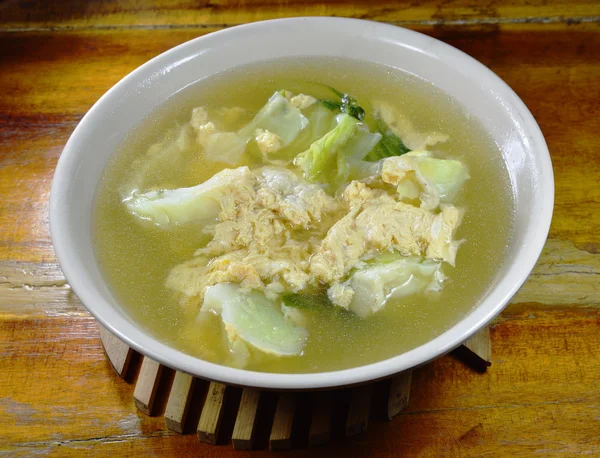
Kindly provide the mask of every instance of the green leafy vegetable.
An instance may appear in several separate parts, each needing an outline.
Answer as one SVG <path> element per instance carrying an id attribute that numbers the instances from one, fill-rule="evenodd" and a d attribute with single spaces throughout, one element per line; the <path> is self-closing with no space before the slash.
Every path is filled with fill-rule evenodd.
<path id="1" fill-rule="evenodd" d="M 375 124 L 378 131 L 382 136 L 381 140 L 375 148 L 366 156 L 365 161 L 374 162 L 388 157 L 399 156 L 410 152 L 410 149 L 406 147 L 400 138 L 392 132 L 388 125 L 382 120 L 382 119 L 375 117 Z"/>
<path id="2" fill-rule="evenodd" d="M 323 290 L 316 290 L 298 293 L 291 293 L 285 294 L 282 298 L 284 306 L 299 310 L 303 310 L 307 311 L 318 310 L 322 312 L 327 312 L 335 314 L 333 315 L 343 316 L 347 319 L 357 319 L 358 315 L 341 307 L 334 306 L 327 294 L 327 291 Z"/>
<path id="3" fill-rule="evenodd" d="M 329 100 L 323 99 L 319 100 L 323 105 L 326 108 L 332 111 L 342 111 L 342 107 L 341 102 L 337 102 Z"/>
<path id="4" fill-rule="evenodd" d="M 364 120 L 366 114 L 364 109 L 361 107 L 356 99 L 348 94 L 339 91 L 332 87 L 327 86 L 335 95 L 339 97 L 339 101 L 326 99 L 321 99 L 320 101 L 324 106 L 330 110 L 346 113 L 360 121 Z"/>
<path id="5" fill-rule="evenodd" d="M 351 169 L 349 177 L 349 181 L 356 180 L 362 180 L 367 178 L 381 175 L 383 163 L 382 161 L 372 162 L 360 161 L 351 164 Z"/>
<path id="6" fill-rule="evenodd" d="M 328 182 L 327 176 L 337 169 L 338 157 L 341 149 L 350 139 L 356 131 L 359 122 L 354 118 L 348 115 L 341 115 L 338 123 L 335 128 L 330 131 L 318 140 L 312 143 L 308 150 L 298 155 L 295 160 L 295 164 L 299 166 L 304 172 L 306 178 L 311 181 L 315 181 Z"/>
<path id="7" fill-rule="evenodd" d="M 321 307 L 328 307 L 332 305 L 327 295 L 326 291 L 318 291 L 320 292 L 304 293 L 293 293 L 285 294 L 282 298 L 284 305 L 295 308 L 309 310 Z"/>
<path id="8" fill-rule="evenodd" d="M 297 155 L 298 151 L 304 151 L 308 149 L 312 143 L 324 136 L 328 132 L 332 130 L 336 125 L 336 114 L 318 103 L 316 103 L 304 111 L 305 116 L 309 120 L 307 127 L 303 129 L 292 143 L 273 156 L 274 157 L 286 160 L 291 160 Z"/>

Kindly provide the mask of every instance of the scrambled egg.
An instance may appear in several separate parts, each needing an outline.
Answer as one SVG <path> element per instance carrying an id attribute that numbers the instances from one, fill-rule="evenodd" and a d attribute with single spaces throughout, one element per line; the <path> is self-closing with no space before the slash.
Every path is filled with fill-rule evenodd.
<path id="1" fill-rule="evenodd" d="M 385 159 L 382 165 L 381 178 L 383 182 L 396 186 L 396 190 L 399 198 L 412 200 L 417 199 L 421 200 L 420 207 L 426 210 L 434 210 L 442 203 L 450 203 L 469 176 L 466 166 L 460 161 L 449 159 L 440 159 L 431 157 L 428 151 L 413 151 L 402 156 L 392 157 Z"/>
<path id="2" fill-rule="evenodd" d="M 370 188 L 364 183 L 354 181 L 344 190 L 343 199 L 348 203 L 349 212 L 341 219 L 333 225 L 311 259 L 310 272 L 322 283 L 338 282 L 363 260 L 387 251 L 396 250 L 404 256 L 418 255 L 435 260 L 442 260 L 454 265 L 456 253 L 459 243 L 453 240 L 454 232 L 460 222 L 461 211 L 452 206 L 447 206 L 438 215 L 411 205 L 396 201 L 394 197 L 384 191 Z"/>
<path id="3" fill-rule="evenodd" d="M 311 106 L 317 102 L 316 98 L 309 95 L 303 94 L 298 94 L 290 98 L 291 104 L 299 109 L 303 110 Z"/>
<path id="4" fill-rule="evenodd" d="M 438 143 L 442 143 L 448 140 L 448 136 L 437 132 L 428 132 L 424 133 L 416 131 L 410 119 L 410 118 L 394 108 L 390 103 L 383 101 L 373 101 L 373 106 L 375 115 L 381 118 L 387 124 L 394 134 L 396 134 L 410 150 L 417 151 L 423 150 Z"/>
<path id="5" fill-rule="evenodd" d="M 306 182 L 289 170 L 267 167 L 254 172 L 254 184 L 253 188 L 231 186 L 227 202 L 237 202 L 234 206 L 226 204 L 219 215 L 219 222 L 212 228 L 215 237 L 207 246 L 197 251 L 195 258 L 174 268 L 168 277 L 167 286 L 183 293 L 190 307 L 200 307 L 206 288 L 215 284 L 229 282 L 241 284 L 241 288 L 263 290 L 267 296 L 275 297 L 287 290 L 297 291 L 304 288 L 311 280 L 309 259 L 326 231 L 322 226 L 331 215 L 337 212 L 340 205 L 319 186 Z"/>
<path id="6" fill-rule="evenodd" d="M 188 304 L 195 309 L 201 305 L 206 288 L 216 284 L 229 282 L 240 284 L 244 290 L 263 290 L 268 297 L 275 297 L 286 291 L 299 291 L 308 286 L 322 283 L 335 284 L 343 280 L 353 268 L 361 265 L 364 260 L 395 249 L 404 256 L 416 255 L 454 265 L 456 252 L 460 242 L 454 240 L 454 233 L 460 222 L 462 212 L 454 206 L 446 206 L 437 214 L 399 201 L 385 190 L 372 188 L 359 181 L 352 181 L 343 193 L 341 202 L 337 201 L 317 185 L 306 182 L 291 171 L 283 168 L 265 167 L 254 172 L 246 171 L 254 177 L 252 187 L 231 184 L 216 223 L 212 229 L 215 237 L 207 246 L 198 250 L 194 258 L 174 268 L 168 277 L 167 286 L 183 293 Z M 329 296 L 335 304 L 343 306 L 349 293 L 336 285 L 340 292 Z"/>
<path id="7" fill-rule="evenodd" d="M 281 137 L 268 130 L 264 129 L 255 129 L 255 140 L 260 151 L 264 161 L 267 162 L 268 160 L 268 156 L 270 153 L 274 153 L 278 151 L 282 148 L 283 144 Z"/>

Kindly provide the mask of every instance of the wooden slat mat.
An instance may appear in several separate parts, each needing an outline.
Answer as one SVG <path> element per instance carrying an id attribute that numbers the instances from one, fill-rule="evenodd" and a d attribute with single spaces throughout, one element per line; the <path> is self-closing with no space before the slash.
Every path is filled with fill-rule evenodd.
<path id="1" fill-rule="evenodd" d="M 267 446 L 272 450 L 284 450 L 298 447 L 323 445 L 335 439 L 365 433 L 372 419 L 391 419 L 408 406 L 411 386 L 412 370 L 408 370 L 385 380 L 350 388 L 310 392 L 275 392 L 250 388 L 241 389 L 199 379 L 185 373 L 171 370 L 149 358 L 139 355 L 142 359 L 133 394 L 136 407 L 146 415 L 157 415 L 164 412 L 165 424 L 168 429 L 182 434 L 196 430 L 200 441 L 213 444 L 231 443 L 235 449 L 250 450 Z M 491 348 L 489 330 L 485 328 L 454 351 L 456 356 L 476 371 L 483 372 L 491 365 Z M 106 354 L 117 374 L 125 380 L 130 380 L 131 361 L 136 352 L 100 326 L 100 335 Z M 260 441 L 259 434 L 266 440 Z"/>

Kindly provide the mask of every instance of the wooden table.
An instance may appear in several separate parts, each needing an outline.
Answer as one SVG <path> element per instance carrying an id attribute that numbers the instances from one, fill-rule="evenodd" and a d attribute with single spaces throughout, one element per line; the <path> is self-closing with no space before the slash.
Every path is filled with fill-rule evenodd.
<path id="1" fill-rule="evenodd" d="M 131 386 L 114 375 L 103 353 L 95 322 L 71 291 L 56 262 L 48 232 L 48 198 L 54 166 L 67 139 L 82 116 L 105 91 L 141 63 L 182 42 L 233 25 L 269 18 L 303 15 L 339 15 L 384 21 L 424 32 L 461 49 L 487 65 L 517 91 L 536 117 L 547 139 L 555 169 L 556 199 L 553 224 L 546 247 L 528 282 L 492 326 L 493 365 L 486 375 L 475 374 L 448 355 L 414 372 L 410 407 L 391 422 L 374 425 L 366 434 L 309 452 L 315 456 L 331 456 L 332 452 L 364 456 L 497 456 L 600 455 L 600 136 L 600 3 L 595 0 L 531 0 L 520 4 L 507 0 L 494 0 L 480 4 L 468 0 L 408 2 L 339 1 L 334 4 L 272 0 L 254 3 L 222 0 L 198 3 L 186 0 L 60 2 L 0 0 L 0 453 L 10 456 L 54 455 L 181 456 L 244 456 L 229 447 L 200 444 L 194 435 L 177 435 L 167 430 L 161 417 L 149 418 L 135 411 Z M 299 449 L 286 456 L 301 456 L 307 452 Z"/>

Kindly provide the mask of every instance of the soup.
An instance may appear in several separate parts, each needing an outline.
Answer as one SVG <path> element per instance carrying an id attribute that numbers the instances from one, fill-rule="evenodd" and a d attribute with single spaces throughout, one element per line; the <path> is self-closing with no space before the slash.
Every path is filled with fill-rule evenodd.
<path id="1" fill-rule="evenodd" d="M 96 256 L 107 284 L 132 321 L 172 347 L 207 361 L 251 370 L 290 373 L 339 370 L 382 360 L 415 348 L 447 330 L 472 310 L 493 284 L 510 238 L 514 203 L 507 170 L 500 151 L 480 125 L 453 100 L 424 81 L 395 69 L 349 60 L 309 58 L 268 62 L 237 69 L 195 83 L 175 94 L 131 132 L 108 164 L 97 192 L 93 223 Z"/>

